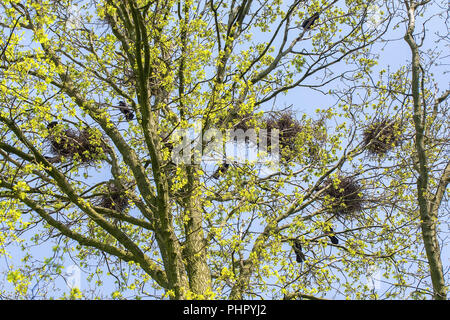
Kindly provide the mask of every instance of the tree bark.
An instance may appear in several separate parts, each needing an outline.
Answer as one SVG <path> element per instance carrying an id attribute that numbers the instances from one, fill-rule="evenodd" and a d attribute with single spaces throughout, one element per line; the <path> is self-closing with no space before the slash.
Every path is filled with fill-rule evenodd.
<path id="1" fill-rule="evenodd" d="M 446 300 L 447 290 L 444 279 L 443 270 L 440 254 L 440 249 L 437 237 L 437 213 L 436 216 L 432 213 L 430 197 L 427 192 L 429 183 L 429 174 L 428 161 L 425 147 L 424 136 L 426 121 L 426 106 L 421 103 L 420 95 L 421 96 L 419 80 L 421 70 L 419 49 L 417 44 L 414 39 L 413 35 L 415 27 L 415 15 L 418 4 L 405 1 L 408 11 L 408 27 L 404 38 L 410 48 L 412 55 L 412 86 L 413 108 L 413 118 L 415 130 L 415 144 L 416 158 L 417 164 L 416 169 L 418 173 L 417 186 L 417 198 L 419 207 L 421 223 L 421 231 L 430 271 L 434 294 L 434 299 L 439 300 Z"/>

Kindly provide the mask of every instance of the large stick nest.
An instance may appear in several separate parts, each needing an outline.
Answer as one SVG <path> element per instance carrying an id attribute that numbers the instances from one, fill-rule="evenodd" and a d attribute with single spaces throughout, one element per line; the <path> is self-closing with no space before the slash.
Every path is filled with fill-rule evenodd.
<path id="1" fill-rule="evenodd" d="M 113 181 L 107 182 L 105 193 L 99 197 L 95 204 L 100 207 L 107 208 L 105 209 L 115 210 L 119 212 L 123 212 L 129 206 L 129 202 L 125 190 L 119 189 Z"/>
<path id="2" fill-rule="evenodd" d="M 363 208 L 363 201 L 362 188 L 358 182 L 356 181 L 354 177 L 345 177 L 339 176 L 335 182 L 331 179 L 328 179 L 325 184 L 326 188 L 324 192 L 328 197 L 326 197 L 324 203 L 332 213 L 344 216 L 346 216 L 360 212 Z"/>
<path id="3" fill-rule="evenodd" d="M 296 150 L 295 144 L 298 134 L 302 132 L 303 128 L 302 124 L 296 119 L 290 111 L 286 111 L 270 117 L 265 120 L 265 125 L 267 132 L 268 139 L 267 144 L 270 149 L 271 143 L 271 137 L 274 130 L 279 130 L 279 145 L 281 154 L 284 159 L 291 159 Z"/>
<path id="4" fill-rule="evenodd" d="M 57 160 L 61 161 L 63 157 L 70 160 L 75 160 L 85 164 L 89 164 L 97 160 L 101 160 L 104 156 L 106 152 L 107 146 L 103 141 L 100 133 L 94 129 L 85 128 L 81 130 L 75 129 L 64 129 L 58 128 L 56 121 L 50 123 L 47 127 L 49 131 L 49 135 L 47 139 L 50 145 L 50 150 Z"/>
<path id="5" fill-rule="evenodd" d="M 363 144 L 365 145 L 368 152 L 373 155 L 380 156 L 384 155 L 392 149 L 400 144 L 402 137 L 399 127 L 398 122 L 386 118 L 381 120 L 377 120 L 368 125 L 368 127 L 364 130 L 363 135 Z"/>

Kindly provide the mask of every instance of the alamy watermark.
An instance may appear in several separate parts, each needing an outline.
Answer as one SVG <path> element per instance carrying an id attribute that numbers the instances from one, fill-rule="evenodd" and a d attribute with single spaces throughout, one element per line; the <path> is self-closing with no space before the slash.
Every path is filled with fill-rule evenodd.
<path id="1" fill-rule="evenodd" d="M 366 283 L 369 289 L 374 290 L 379 290 L 381 287 L 381 270 L 377 267 L 372 265 L 368 267 L 366 275 Z"/>
<path id="2" fill-rule="evenodd" d="M 371 30 L 376 30 L 383 22 L 383 12 L 381 9 L 381 3 L 379 7 L 376 1 L 375 1 L 368 5 L 366 13 L 366 24 L 370 31 Z"/>
<path id="3" fill-rule="evenodd" d="M 76 265 L 70 265 L 67 269 L 65 276 L 66 276 L 65 279 L 67 287 L 71 290 L 76 288 L 81 289 L 81 269 Z"/>
<path id="4" fill-rule="evenodd" d="M 280 150 L 279 143 L 279 130 L 275 129 L 268 130 L 262 128 L 258 130 L 251 128 L 246 130 L 240 129 L 229 129 L 224 131 L 214 128 L 203 130 L 198 123 L 193 126 L 194 130 L 182 129 L 175 130 L 171 135 L 171 141 L 173 145 L 171 152 L 171 160 L 176 164 L 199 164 L 204 160 L 220 160 L 238 162 L 265 162 L 278 163 Z M 248 152 L 249 148 L 253 150 L 253 154 Z M 255 155 L 250 158 L 250 154 Z"/>
<path id="5" fill-rule="evenodd" d="M 66 27 L 70 29 L 80 29 L 82 26 L 83 17 L 82 16 L 82 10 L 80 6 L 75 4 L 72 5 L 67 8 L 67 16 Z"/>

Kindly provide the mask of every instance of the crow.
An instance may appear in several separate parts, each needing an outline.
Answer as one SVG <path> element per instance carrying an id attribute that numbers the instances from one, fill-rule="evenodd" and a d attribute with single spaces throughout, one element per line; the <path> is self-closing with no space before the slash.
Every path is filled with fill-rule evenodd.
<path id="1" fill-rule="evenodd" d="M 306 30 L 310 30 L 312 26 L 313 26 L 317 19 L 319 19 L 319 13 L 315 12 L 311 17 L 307 19 L 302 23 L 302 27 Z"/>
<path id="2" fill-rule="evenodd" d="M 221 164 L 212 176 L 214 179 L 218 179 L 219 178 L 221 174 L 225 173 L 228 169 L 229 168 L 229 164 L 225 162 Z"/>
<path id="3" fill-rule="evenodd" d="M 293 249 L 296 255 L 296 260 L 298 263 L 302 263 L 305 259 L 305 255 L 303 254 L 301 245 L 300 241 L 296 239 L 293 244 Z"/>
<path id="4" fill-rule="evenodd" d="M 58 121 L 54 121 L 50 122 L 47 126 L 48 131 L 49 130 L 56 126 L 58 123 Z"/>
<path id="5" fill-rule="evenodd" d="M 335 235 L 334 234 L 334 230 L 330 227 L 324 230 L 326 235 L 330 238 L 332 244 L 338 245 L 339 241 Z"/>
<path id="6" fill-rule="evenodd" d="M 124 101 L 120 101 L 119 103 L 119 107 L 120 111 L 124 114 L 126 120 L 129 121 L 133 120 L 134 119 L 134 115 L 133 111 L 130 106 L 125 103 Z"/>

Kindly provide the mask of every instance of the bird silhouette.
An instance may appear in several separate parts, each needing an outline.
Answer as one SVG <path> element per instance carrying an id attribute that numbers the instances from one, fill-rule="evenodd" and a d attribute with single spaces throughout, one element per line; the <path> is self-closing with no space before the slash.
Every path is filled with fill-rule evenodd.
<path id="1" fill-rule="evenodd" d="M 227 171 L 230 165 L 228 163 L 224 162 L 223 162 L 214 173 L 212 176 L 215 179 L 219 179 L 220 175 L 221 175 Z"/>
<path id="2" fill-rule="evenodd" d="M 58 121 L 54 121 L 50 122 L 47 126 L 48 131 L 49 130 L 56 126 L 58 123 Z"/>
<path id="3" fill-rule="evenodd" d="M 305 259 L 305 256 L 302 251 L 302 247 L 300 241 L 296 239 L 293 244 L 293 249 L 296 255 L 296 260 L 298 263 L 302 263 Z"/>
<path id="4" fill-rule="evenodd" d="M 334 230 L 330 227 L 329 227 L 324 230 L 326 235 L 330 238 L 332 244 L 338 245 L 339 241 L 335 235 L 334 234 Z"/>
<path id="5" fill-rule="evenodd" d="M 311 17 L 307 19 L 302 23 L 302 27 L 306 30 L 310 30 L 316 21 L 320 17 L 319 13 L 315 12 Z"/>
<path id="6" fill-rule="evenodd" d="M 119 104 L 119 109 L 124 115 L 126 120 L 129 121 L 133 120 L 134 119 L 134 115 L 133 111 L 130 106 L 123 101 L 120 101 Z"/>

